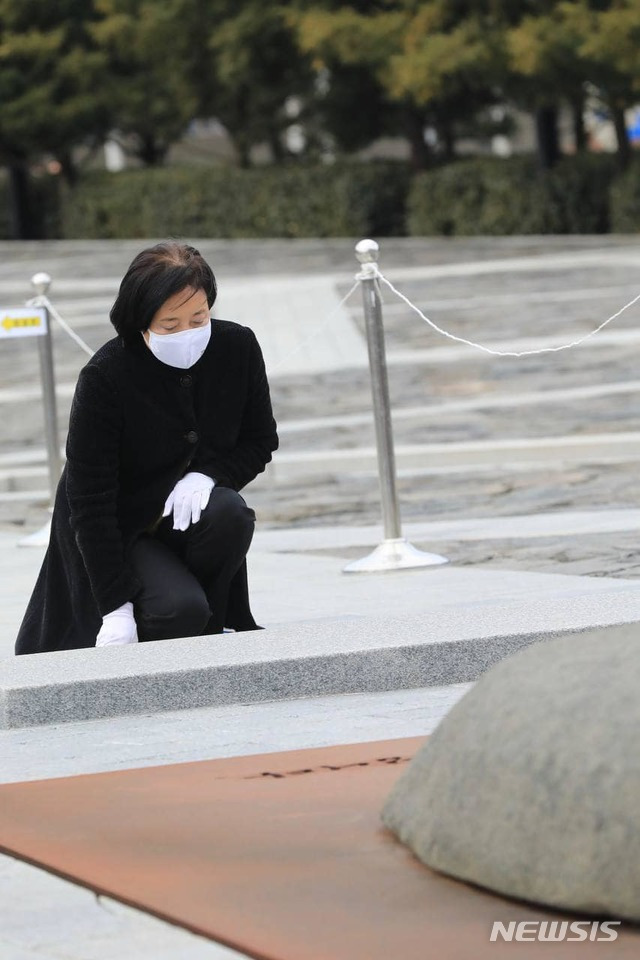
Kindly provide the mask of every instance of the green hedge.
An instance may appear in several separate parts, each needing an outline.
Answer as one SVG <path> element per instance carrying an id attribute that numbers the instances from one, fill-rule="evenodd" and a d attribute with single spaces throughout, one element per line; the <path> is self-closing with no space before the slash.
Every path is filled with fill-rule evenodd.
<path id="1" fill-rule="evenodd" d="M 31 186 L 37 236 L 48 238 L 140 238 L 171 235 L 229 238 L 300 237 L 426 235 L 485 235 L 628 232 L 640 232 L 640 158 L 622 175 L 617 174 L 615 156 L 589 155 L 563 159 L 552 171 L 539 171 L 533 157 L 464 159 L 412 177 L 405 163 L 343 163 L 330 166 L 292 166 L 242 170 L 233 167 L 175 168 L 86 173 L 72 191 L 63 186 L 59 177 L 33 178 Z M 6 174 L 0 173 L 0 240 L 10 236 Z"/>
<path id="2" fill-rule="evenodd" d="M 640 158 L 636 158 L 625 173 L 616 180 L 612 186 L 611 193 L 610 211 L 611 231 L 619 233 L 640 233 Z"/>
<path id="3" fill-rule="evenodd" d="M 62 235 L 66 238 L 134 238 L 169 235 L 185 235 L 218 238 L 312 237 L 349 236 L 371 233 L 379 235 L 398 235 L 404 231 L 406 199 L 411 175 L 403 164 L 375 163 L 333 166 L 269 168 L 245 170 L 230 167 L 194 168 L 172 168 L 89 174 L 65 197 L 62 209 Z"/>
<path id="4" fill-rule="evenodd" d="M 564 158 L 552 171 L 540 171 L 533 157 L 496 158 L 491 157 L 462 160 L 415 177 L 408 199 L 408 232 L 412 235 L 488 235 L 578 233 L 605 233 L 609 228 L 609 189 L 616 171 L 613 157 L 588 155 L 583 157 Z"/>

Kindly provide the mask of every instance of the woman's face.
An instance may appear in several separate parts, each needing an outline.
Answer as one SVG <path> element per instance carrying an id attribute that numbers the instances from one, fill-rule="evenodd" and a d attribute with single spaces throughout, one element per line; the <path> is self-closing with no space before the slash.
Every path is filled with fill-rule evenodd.
<path id="1" fill-rule="evenodd" d="M 195 291 L 190 287 L 185 289 L 167 299 L 153 317 L 148 329 L 143 334 L 147 344 L 149 340 L 149 330 L 158 335 L 164 335 L 197 328 L 206 325 L 210 319 L 210 315 L 207 296 L 204 290 L 200 289 Z"/>

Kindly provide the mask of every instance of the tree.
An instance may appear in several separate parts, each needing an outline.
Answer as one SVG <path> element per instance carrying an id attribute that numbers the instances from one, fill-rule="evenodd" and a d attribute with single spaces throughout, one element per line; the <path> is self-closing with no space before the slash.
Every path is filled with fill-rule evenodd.
<path id="1" fill-rule="evenodd" d="M 496 86 L 504 70 L 504 55 L 500 40 L 501 23 L 495 2 L 449 2 L 438 0 L 420 3 L 412 0 L 379 0 L 368 4 L 306 7 L 298 12 L 296 23 L 300 47 L 331 71 L 335 64 L 367 67 L 372 73 L 389 103 L 396 105 L 404 116 L 405 130 L 411 144 L 413 165 L 419 169 L 429 163 L 429 150 L 424 138 L 425 126 L 432 126 L 437 132 L 442 152 L 449 158 L 455 153 L 456 126 L 496 99 Z"/>
<path id="2" fill-rule="evenodd" d="M 631 158 L 631 148 L 625 124 L 625 110 L 635 104 L 640 96 L 640 62 L 638 56 L 638 46 L 640 42 L 640 0 L 610 0 L 606 2 L 596 2 L 585 0 L 567 0 L 562 5 L 565 20 L 579 36 L 578 53 L 584 65 L 585 78 L 597 87 L 604 102 L 610 110 L 616 133 L 620 165 L 625 168 Z"/>
<path id="3" fill-rule="evenodd" d="M 29 165 L 32 160 L 48 154 L 57 159 L 67 180 L 73 183 L 76 173 L 72 155 L 72 145 L 98 141 L 106 128 L 107 114 L 98 81 L 104 65 L 100 52 L 96 50 L 87 26 L 94 14 L 92 0 L 60 0 L 53 5 L 31 0 L 0 0 L 0 158 L 7 167 L 10 179 L 13 234 L 18 238 L 33 236 L 35 231 L 35 213 L 30 201 Z"/>
<path id="4" fill-rule="evenodd" d="M 408 98 L 417 106 L 424 109 L 427 120 L 437 131 L 447 159 L 454 157 L 456 136 L 461 124 L 468 123 L 481 111 L 501 99 L 501 84 L 505 69 L 502 19 L 499 4 L 491 2 L 447 2 L 443 0 L 433 0 L 429 3 L 416 4 L 404 36 L 402 48 L 389 62 L 388 85 L 392 96 Z"/>
<path id="5" fill-rule="evenodd" d="M 350 153 L 366 147 L 380 137 L 402 131 L 404 120 L 401 108 L 390 101 L 374 73 L 365 64 L 344 64 L 334 60 L 330 67 L 319 74 L 313 93 L 307 104 L 304 116 L 305 125 L 312 130 L 314 144 L 320 153 L 340 151 Z"/>
<path id="6" fill-rule="evenodd" d="M 109 72 L 107 87 L 121 135 L 133 142 L 136 155 L 148 166 L 162 162 L 170 145 L 178 139 L 194 117 L 214 117 L 223 123 L 235 145 L 241 165 L 249 165 L 252 146 L 267 141 L 276 160 L 282 159 L 285 152 L 280 133 L 288 123 L 284 104 L 290 94 L 304 93 L 312 81 L 310 67 L 297 48 L 279 6 L 266 5 L 255 0 L 245 0 L 240 5 L 232 0 L 95 0 L 103 20 L 92 29 L 97 42 L 108 58 Z"/>
<path id="7" fill-rule="evenodd" d="M 560 157 L 560 151 L 557 120 L 560 101 L 566 99 L 573 108 L 576 148 L 583 147 L 585 138 L 582 122 L 584 99 L 584 73 L 583 64 L 578 54 L 580 35 L 565 17 L 562 2 L 547 2 L 537 9 L 535 13 L 525 13 L 520 20 L 507 30 L 507 45 L 510 57 L 511 82 L 510 87 L 511 96 L 520 104 L 534 113 L 540 165 L 544 168 L 552 168 Z"/>
<path id="8" fill-rule="evenodd" d="M 261 143 L 269 143 L 273 160 L 282 161 L 288 152 L 282 134 L 291 121 L 286 109 L 290 98 L 307 99 L 312 88 L 313 77 L 309 60 L 298 50 L 292 30 L 286 20 L 286 4 L 270 5 L 258 0 L 245 0 L 240 5 L 231 0 L 213 0 L 209 5 L 207 41 L 209 56 L 208 70 L 195 79 L 200 91 L 199 103 L 201 112 L 217 118 L 223 123 L 235 145 L 241 166 L 250 166 L 252 148 Z"/>
<path id="9" fill-rule="evenodd" d="M 99 19 L 91 27 L 92 35 L 107 64 L 101 84 L 104 98 L 110 105 L 112 120 L 118 133 L 124 136 L 126 145 L 145 165 L 152 166 L 162 163 L 170 146 L 182 135 L 196 111 L 197 99 L 190 76 L 190 58 L 193 54 L 193 22 L 197 6 L 184 0 L 94 0 Z M 205 40 L 201 31 L 198 43 L 203 44 Z"/>
<path id="10" fill-rule="evenodd" d="M 288 8 L 286 16 L 294 31 L 297 44 L 309 58 L 315 75 L 315 82 L 306 106 L 305 123 L 313 132 L 317 143 L 342 151 L 350 152 L 365 147 L 383 135 L 403 132 L 407 112 L 405 106 L 390 99 L 380 78 L 379 67 L 388 51 L 387 37 L 380 44 L 381 25 L 377 18 L 387 5 L 376 0 L 368 3 L 355 0 L 350 8 L 343 8 L 337 3 L 319 6 L 300 0 Z"/>
<path id="11" fill-rule="evenodd" d="M 637 52 L 640 35 L 640 0 L 548 0 L 534 10 L 525 13 L 519 22 L 509 30 L 508 39 L 515 94 L 520 101 L 534 108 L 541 122 L 539 140 L 543 165 L 551 166 L 558 154 L 557 133 L 552 116 L 561 100 L 568 102 L 573 110 L 576 149 L 584 148 L 586 139 L 582 120 L 586 85 L 595 86 L 611 115 L 615 129 L 621 166 L 625 166 L 632 155 L 625 124 L 625 109 L 636 103 L 640 92 L 640 68 Z"/>

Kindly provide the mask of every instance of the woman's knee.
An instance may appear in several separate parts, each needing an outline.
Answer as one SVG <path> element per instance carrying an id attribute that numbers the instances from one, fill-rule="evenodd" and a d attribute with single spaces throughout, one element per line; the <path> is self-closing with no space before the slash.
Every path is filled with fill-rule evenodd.
<path id="1" fill-rule="evenodd" d="M 202 524 L 201 531 L 210 530 L 229 536 L 236 536 L 243 540 L 248 539 L 249 543 L 255 527 L 255 513 L 246 503 L 240 494 L 230 488 L 220 487 L 214 487 L 211 493 L 210 499 L 196 527 Z"/>
<path id="2" fill-rule="evenodd" d="M 140 639 L 166 639 L 202 635 L 211 616 L 211 611 L 203 590 L 174 592 L 169 590 L 152 598 L 146 598 L 134 606 Z"/>

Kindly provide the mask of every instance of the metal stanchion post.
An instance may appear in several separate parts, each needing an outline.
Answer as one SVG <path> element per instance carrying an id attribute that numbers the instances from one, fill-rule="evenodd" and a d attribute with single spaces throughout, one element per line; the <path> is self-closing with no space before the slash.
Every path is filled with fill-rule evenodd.
<path id="1" fill-rule="evenodd" d="M 48 462 L 50 497 L 50 510 L 52 510 L 57 486 L 62 469 L 59 440 L 51 329 L 49 311 L 44 307 L 46 318 L 46 333 L 38 338 L 38 343 L 45 423 L 45 434 Z M 44 527 L 19 541 L 20 546 L 47 546 L 49 539 L 51 524 L 49 520 Z M 45 296 L 51 284 L 51 277 L 46 273 L 41 272 L 34 275 L 31 280 L 31 284 L 38 296 Z"/>
<path id="2" fill-rule="evenodd" d="M 48 459 L 51 505 L 55 496 L 55 492 L 62 469 L 60 453 L 53 357 L 51 328 L 49 311 L 45 308 L 47 323 L 46 334 L 38 339 L 41 378 L 43 395 L 45 424 L 45 434 Z M 38 295 L 43 297 L 47 292 L 51 283 L 51 277 L 45 273 L 38 273 L 32 277 L 31 283 Z"/>
<path id="3" fill-rule="evenodd" d="M 356 256 L 362 266 L 357 278 L 361 281 L 370 369 L 384 533 L 384 540 L 372 553 L 343 567 L 343 572 L 375 572 L 438 565 L 448 562 L 444 556 L 422 552 L 402 537 L 400 513 L 396 485 L 396 475 L 381 303 L 376 277 L 379 247 L 375 241 L 367 239 L 359 242 L 356 247 Z"/>

